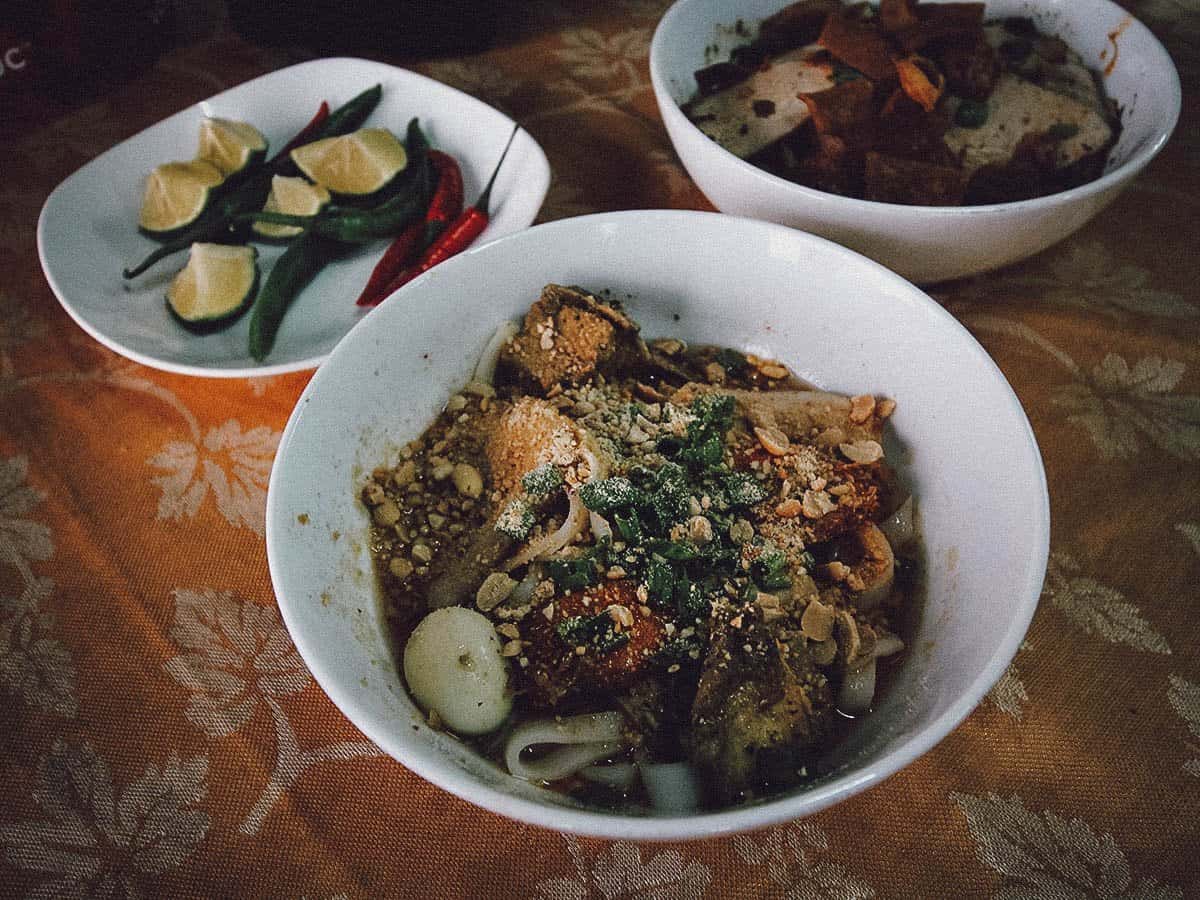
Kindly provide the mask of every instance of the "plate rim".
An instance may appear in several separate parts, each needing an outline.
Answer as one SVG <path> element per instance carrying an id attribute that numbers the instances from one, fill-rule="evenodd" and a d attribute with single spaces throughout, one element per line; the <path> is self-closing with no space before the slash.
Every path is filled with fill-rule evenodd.
<path id="1" fill-rule="evenodd" d="M 442 91 L 449 91 L 461 101 L 499 115 L 512 127 L 520 124 L 503 110 L 451 85 L 410 69 L 375 60 L 350 56 L 338 56 L 308 60 L 269 71 L 191 103 L 161 118 L 90 159 L 67 176 L 48 194 L 40 210 L 36 230 L 37 253 L 42 274 L 59 304 L 85 333 L 112 352 L 145 366 L 170 373 L 203 378 L 247 378 L 266 377 L 317 369 L 331 354 L 336 346 L 362 319 L 351 322 L 326 351 L 297 360 L 257 365 L 225 365 L 213 366 L 181 362 L 141 351 L 128 346 L 92 322 L 61 287 L 54 273 L 54 256 L 47 253 L 46 242 L 47 221 L 54 205 L 61 202 L 62 196 L 104 164 L 105 160 L 151 131 L 195 108 L 218 101 L 228 94 L 308 68 L 321 69 L 350 66 L 389 74 L 420 86 L 431 85 Z M 538 202 L 533 216 L 528 222 L 488 237 L 475 246 L 480 246 L 530 227 L 541 213 L 553 174 L 545 151 L 530 132 L 522 128 L 530 143 L 530 152 L 539 177 L 531 185 L 531 196 Z"/>

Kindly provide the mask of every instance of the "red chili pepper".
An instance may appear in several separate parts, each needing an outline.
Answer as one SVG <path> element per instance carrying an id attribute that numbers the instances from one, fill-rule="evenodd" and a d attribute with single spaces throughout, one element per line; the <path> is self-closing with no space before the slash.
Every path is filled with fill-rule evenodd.
<path id="1" fill-rule="evenodd" d="M 438 175 L 438 184 L 430 203 L 426 218 L 427 222 L 440 221 L 448 223 L 459 216 L 463 212 L 464 190 L 462 174 L 458 162 L 450 155 L 438 150 L 429 150 L 429 157 Z"/>
<path id="2" fill-rule="evenodd" d="M 321 127 L 330 114 L 330 108 L 327 101 L 322 101 L 315 115 L 303 129 L 272 158 L 271 162 L 273 163 L 287 156 L 291 150 L 310 141 L 312 137 Z"/>
<path id="3" fill-rule="evenodd" d="M 431 150 L 428 156 L 438 175 L 438 183 L 423 220 L 410 225 L 395 238 L 375 267 L 356 304 L 360 306 L 373 306 L 382 301 L 390 292 L 385 290 L 390 282 L 437 238 L 449 222 L 461 214 L 463 203 L 463 181 L 460 167 L 453 157 L 441 151 Z"/>
<path id="4" fill-rule="evenodd" d="M 466 249 L 485 229 L 489 221 L 490 215 L 488 207 L 494 182 L 519 127 L 516 125 L 488 182 L 475 205 L 468 208 L 451 222 L 442 235 L 429 246 L 417 263 L 402 270 L 388 283 L 383 292 L 386 296 L 431 268 Z"/>

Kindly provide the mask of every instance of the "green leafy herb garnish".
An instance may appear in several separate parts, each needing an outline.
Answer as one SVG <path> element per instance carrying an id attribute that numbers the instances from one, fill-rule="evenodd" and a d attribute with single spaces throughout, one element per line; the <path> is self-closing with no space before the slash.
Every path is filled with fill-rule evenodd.
<path id="1" fill-rule="evenodd" d="M 579 488 L 579 496 L 584 505 L 590 510 L 604 515 L 615 510 L 627 509 L 641 503 L 644 499 L 644 494 L 627 478 L 618 476 L 584 484 Z"/>
<path id="2" fill-rule="evenodd" d="M 582 589 L 599 582 L 601 572 L 596 558 L 592 553 L 578 556 L 548 560 L 545 565 L 547 573 L 554 582 L 557 589 L 561 591 L 570 591 Z"/>
<path id="3" fill-rule="evenodd" d="M 563 486 L 564 480 L 561 470 L 550 463 L 546 463 L 526 473 L 522 478 L 522 485 L 527 494 L 537 497 L 544 497 L 553 494 Z"/>
<path id="4" fill-rule="evenodd" d="M 579 616 L 565 618 L 557 624 L 555 629 L 560 638 L 571 646 L 590 645 L 602 653 L 608 652 L 629 642 L 629 634 L 625 632 L 616 632 L 612 618 L 605 611 L 593 616 Z"/>
<path id="5" fill-rule="evenodd" d="M 535 518 L 532 510 L 527 500 L 522 497 L 517 497 L 509 501 L 498 517 L 494 526 L 496 530 L 516 540 L 523 540 L 527 538 L 535 523 Z"/>

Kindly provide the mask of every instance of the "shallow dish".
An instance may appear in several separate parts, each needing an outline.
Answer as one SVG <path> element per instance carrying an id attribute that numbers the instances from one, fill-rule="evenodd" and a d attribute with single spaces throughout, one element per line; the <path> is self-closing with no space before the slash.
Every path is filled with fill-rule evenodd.
<path id="1" fill-rule="evenodd" d="M 878 783 L 935 745 L 973 709 L 1008 666 L 1035 609 L 1048 557 L 1048 501 L 1041 459 L 1027 420 L 1004 376 L 970 334 L 928 296 L 879 265 L 821 238 L 776 225 L 700 212 L 644 211 L 594 215 L 542 225 L 467 252 L 401 289 L 351 332 L 304 390 L 283 435 L 268 489 L 266 537 L 273 586 L 287 627 L 314 677 L 347 717 L 386 752 L 426 779 L 479 806 L 536 825 L 590 835 L 644 839 L 686 839 L 759 827 L 814 812 Z M 829 762 L 834 771 L 810 786 L 756 804 L 688 816 L 634 817 L 581 808 L 560 794 L 517 780 L 455 739 L 431 730 L 404 690 L 388 645 L 367 541 L 370 519 L 358 499 L 364 478 L 425 428 L 452 393 L 468 380 L 480 352 L 501 322 L 520 316 L 550 281 L 612 290 L 651 336 L 668 334 L 778 357 L 803 378 L 830 390 L 891 396 L 898 402 L 890 453 L 917 498 L 927 581 L 923 611 L 912 651 L 882 703 Z"/>
<path id="2" fill-rule="evenodd" d="M 671 140 L 687 171 L 712 203 L 723 212 L 777 222 L 824 236 L 865 254 L 921 285 L 991 270 L 1032 255 L 1067 237 L 1106 207 L 1164 145 L 1178 121 L 1181 101 L 1179 78 L 1167 52 L 1145 26 L 1109 0 L 989 0 L 986 17 L 1031 16 L 1041 31 L 1058 35 L 1080 54 L 1089 68 L 1103 73 L 1104 90 L 1120 105 L 1123 130 L 1102 177 L 1087 184 L 1049 196 L 1024 201 L 969 207 L 902 206 L 843 197 L 794 184 L 736 157 L 703 134 L 679 108 L 696 93 L 695 71 L 749 40 L 734 27 L 740 20 L 751 26 L 786 5 L 788 0 L 678 0 L 664 15 L 655 32 L 650 51 L 650 72 L 660 112 Z"/>
<path id="3" fill-rule="evenodd" d="M 38 224 L 38 250 L 47 280 L 66 310 L 84 330 L 106 347 L 145 365 L 182 374 L 223 377 L 275 374 L 317 367 L 364 313 L 353 301 L 387 243 L 378 241 L 326 267 L 298 297 L 282 324 L 275 348 L 264 364 L 256 363 L 247 350 L 248 315 L 226 331 L 204 336 L 194 336 L 172 321 L 162 298 L 172 277 L 188 261 L 186 252 L 169 258 L 134 280 L 124 281 L 120 271 L 148 254 L 156 245 L 136 231 L 144 177 L 155 164 L 194 156 L 200 120 L 207 115 L 250 121 L 266 135 L 273 150 L 282 146 L 308 121 L 323 99 L 334 108 L 377 82 L 383 85 L 382 100 L 366 124 L 387 127 L 402 136 L 409 118 L 418 116 L 433 145 L 455 156 L 462 164 L 467 202 L 478 196 L 515 123 L 503 113 L 460 91 L 407 70 L 362 59 L 336 58 L 307 62 L 264 75 L 183 110 L 132 137 L 93 160 L 60 184 L 45 202 Z M 549 187 L 550 171 L 544 152 L 524 130 L 517 135 L 494 188 L 491 221 L 480 243 L 531 225 Z M 283 248 L 257 244 L 264 277 Z"/>

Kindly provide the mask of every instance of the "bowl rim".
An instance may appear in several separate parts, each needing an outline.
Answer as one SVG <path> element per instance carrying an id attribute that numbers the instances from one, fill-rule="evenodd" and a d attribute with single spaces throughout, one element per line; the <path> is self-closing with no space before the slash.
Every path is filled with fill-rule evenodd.
<path id="1" fill-rule="evenodd" d="M 1149 42 L 1152 55 L 1160 56 L 1169 84 L 1166 100 L 1167 124 L 1153 133 L 1136 152 L 1098 178 L 1072 188 L 1039 197 L 1007 202 L 961 206 L 939 206 L 900 204 L 838 195 L 788 181 L 742 159 L 710 139 L 685 115 L 669 89 L 667 76 L 663 69 L 663 57 L 671 28 L 686 16 L 690 6 L 703 0 L 675 0 L 657 24 L 651 41 L 648 64 L 653 88 L 661 115 L 688 131 L 689 136 L 701 139 L 744 176 L 755 178 L 771 188 L 788 192 L 795 198 L 840 206 L 847 212 L 858 211 L 864 215 L 879 215 L 891 210 L 925 218 L 975 216 L 991 213 L 1019 213 L 1068 205 L 1118 186 L 1138 173 L 1162 150 L 1176 128 L 1181 114 L 1182 92 L 1178 71 L 1169 53 L 1149 28 L 1130 12 L 1110 0 L 1086 0 L 1103 10 L 1126 17 L 1130 24 L 1126 27 L 1140 31 Z M 947 0 L 927 0 L 931 2 L 951 2 Z"/>
<path id="2" fill-rule="evenodd" d="M 280 534 L 286 533 L 280 496 L 287 456 L 306 407 L 337 368 L 339 358 L 353 353 L 356 333 L 376 326 L 365 324 L 416 309 L 403 302 L 414 287 L 430 279 L 428 272 L 391 296 L 354 326 L 304 388 L 281 436 L 268 484 L 265 524 L 265 540 L 271 581 L 280 613 L 298 652 L 326 696 L 355 727 L 404 767 L 438 787 L 478 807 L 530 825 L 588 837 L 645 841 L 695 840 L 758 829 L 811 815 L 884 781 L 936 746 L 973 711 L 1007 668 L 1023 640 L 1038 605 L 1049 553 L 1050 508 L 1045 469 L 1032 427 L 1011 385 L 989 354 L 960 322 L 925 292 L 882 265 L 829 240 L 775 223 L 711 212 L 688 210 L 626 210 L 573 217 L 537 225 L 469 250 L 439 266 L 461 267 L 474 255 L 501 252 L 509 244 L 522 244 L 548 233 L 641 221 L 651 234 L 660 235 L 667 223 L 721 220 L 723 228 L 748 228 L 769 232 L 781 240 L 823 245 L 906 292 L 906 301 L 925 308 L 968 345 L 978 362 L 999 379 L 1004 398 L 1022 424 L 1014 438 L 1032 458 L 1037 482 L 1030 486 L 1038 499 L 1028 521 L 1034 552 L 1017 594 L 1021 598 L 998 645 L 981 672 L 935 720 L 902 739 L 878 761 L 798 793 L 716 811 L 670 816 L 639 816 L 540 803 L 511 794 L 478 780 L 448 758 L 419 752 L 411 755 L 388 750 L 407 729 L 396 729 L 364 712 L 349 686 L 342 685 L 296 617 L 286 593 L 282 567 Z"/>

